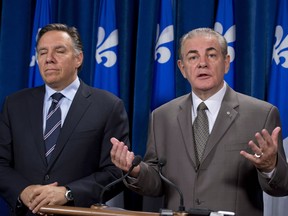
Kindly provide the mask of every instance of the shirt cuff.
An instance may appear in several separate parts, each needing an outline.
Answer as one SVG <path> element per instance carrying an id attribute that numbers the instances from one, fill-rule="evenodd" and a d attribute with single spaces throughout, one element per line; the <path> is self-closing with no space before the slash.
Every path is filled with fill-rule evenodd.
<path id="1" fill-rule="evenodd" d="M 275 171 L 275 167 L 272 171 L 268 172 L 261 172 L 265 177 L 271 179 L 271 178 Z"/>

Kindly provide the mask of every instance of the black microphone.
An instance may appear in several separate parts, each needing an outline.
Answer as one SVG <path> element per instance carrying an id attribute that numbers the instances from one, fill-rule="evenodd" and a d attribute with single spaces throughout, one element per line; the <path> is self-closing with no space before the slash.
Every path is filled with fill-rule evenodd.
<path id="1" fill-rule="evenodd" d="M 131 173 L 134 168 L 135 167 L 139 165 L 142 160 L 142 157 L 138 155 L 136 156 L 135 156 L 132 162 L 132 166 L 130 168 L 127 173 L 120 178 L 110 183 L 104 187 L 103 188 L 100 195 L 100 200 L 99 205 L 104 205 L 103 202 L 103 197 L 106 190 L 107 192 L 107 188 L 108 189 L 112 186 L 122 181 Z"/>
<path id="2" fill-rule="evenodd" d="M 159 172 L 158 172 L 162 180 L 166 182 L 168 184 L 173 187 L 177 190 L 180 197 L 180 201 L 178 211 L 180 212 L 184 212 L 185 210 L 183 194 L 181 190 L 176 185 L 164 176 L 163 176 L 162 172 L 162 168 L 166 165 L 166 160 L 162 158 L 163 159 L 159 159 L 158 164 L 159 168 Z"/>

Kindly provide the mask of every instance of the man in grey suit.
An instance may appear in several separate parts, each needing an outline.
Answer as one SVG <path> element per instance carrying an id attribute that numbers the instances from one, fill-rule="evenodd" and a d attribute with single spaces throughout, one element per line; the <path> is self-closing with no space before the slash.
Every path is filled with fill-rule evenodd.
<path id="1" fill-rule="evenodd" d="M 102 188 L 121 176 L 122 172 L 111 162 L 110 153 L 111 148 L 110 139 L 115 133 L 117 138 L 129 143 L 129 124 L 123 102 L 117 97 L 106 91 L 90 87 L 80 80 L 77 75 L 83 61 L 83 49 L 81 40 L 76 28 L 60 24 L 49 24 L 40 30 L 37 42 L 37 56 L 40 72 L 45 84 L 39 87 L 22 90 L 11 95 L 6 98 L 0 123 L 0 193 L 11 206 L 11 215 L 31 215 L 37 213 L 43 205 L 73 205 L 83 207 L 89 207 L 99 201 Z M 52 101 L 51 96 L 56 92 L 63 95 L 59 103 L 61 111 L 61 130 L 55 147 L 49 148 L 50 152 L 45 150 L 44 134 L 46 138 L 45 128 L 48 124 L 46 117 Z M 103 201 L 108 200 L 121 190 L 113 187 L 105 193 Z"/>
<path id="2" fill-rule="evenodd" d="M 230 57 L 227 52 L 227 42 L 223 36 L 209 28 L 200 28 L 185 34 L 181 39 L 180 44 L 178 66 L 182 74 L 191 83 L 192 93 L 179 97 L 165 104 L 152 112 L 146 154 L 143 162 L 135 168 L 126 180 L 126 185 L 131 189 L 143 195 L 154 196 L 164 195 L 164 207 L 174 210 L 178 210 L 179 202 L 179 196 L 177 191 L 162 181 L 159 174 L 159 162 L 166 160 L 166 164 L 162 169 L 163 175 L 177 185 L 183 193 L 186 210 L 191 208 L 230 211 L 234 212 L 239 216 L 263 216 L 263 201 L 262 194 L 263 190 L 272 196 L 283 196 L 288 194 L 288 169 L 282 143 L 279 114 L 276 107 L 265 102 L 236 92 L 225 83 L 224 76 L 229 70 Z M 207 107 L 205 111 L 209 125 L 209 134 L 202 158 L 198 156 L 198 147 L 195 143 L 195 135 L 194 122 L 197 116 L 197 107 L 203 101 Z M 112 161 L 122 170 L 127 171 L 131 166 L 134 155 L 122 141 L 112 137 L 111 141 L 113 145 L 111 152 Z"/>

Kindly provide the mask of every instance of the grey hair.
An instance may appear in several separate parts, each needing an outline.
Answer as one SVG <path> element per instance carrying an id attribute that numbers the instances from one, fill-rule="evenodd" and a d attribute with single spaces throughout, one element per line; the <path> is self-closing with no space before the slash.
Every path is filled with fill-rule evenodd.
<path id="1" fill-rule="evenodd" d="M 198 28 L 193 30 L 192 30 L 185 34 L 180 38 L 179 45 L 178 53 L 180 61 L 181 60 L 183 60 L 182 51 L 183 45 L 186 40 L 198 36 L 210 36 L 215 37 L 218 41 L 221 48 L 221 52 L 224 58 L 226 58 L 227 53 L 228 55 L 227 42 L 224 36 L 210 28 Z"/>

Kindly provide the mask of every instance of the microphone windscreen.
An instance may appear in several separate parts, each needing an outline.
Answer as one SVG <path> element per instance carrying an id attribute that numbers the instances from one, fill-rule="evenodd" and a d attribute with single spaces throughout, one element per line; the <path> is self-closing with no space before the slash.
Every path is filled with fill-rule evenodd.
<path id="1" fill-rule="evenodd" d="M 132 162 L 132 167 L 138 166 L 142 160 L 142 157 L 139 155 L 135 156 L 135 157 Z"/>

